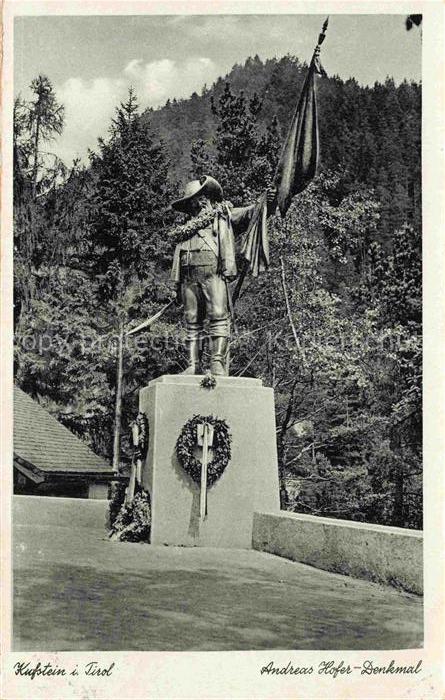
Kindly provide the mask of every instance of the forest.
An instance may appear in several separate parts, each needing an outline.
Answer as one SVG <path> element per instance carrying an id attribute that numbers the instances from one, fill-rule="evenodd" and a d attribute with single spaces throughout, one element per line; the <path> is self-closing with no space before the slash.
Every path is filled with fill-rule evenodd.
<path id="1" fill-rule="evenodd" d="M 257 278 L 247 276 L 236 306 L 237 328 L 231 340 L 231 375 L 259 377 L 275 391 L 281 507 L 298 512 L 422 529 L 422 414 L 421 85 L 410 81 L 395 85 L 392 79 L 365 88 L 352 79 L 318 77 L 318 104 L 321 148 L 319 173 L 305 190 L 296 196 L 286 216 L 269 217 L 271 268 Z M 171 101 L 158 110 L 141 111 L 133 89 L 117 108 L 108 130 L 89 153 L 88 163 L 62 163 L 50 150 L 64 128 L 64 107 L 58 101 L 49 76 L 38 75 L 30 86 L 32 99 L 16 98 L 14 109 L 14 271 L 15 381 L 98 453 L 112 460 L 119 330 L 154 314 L 175 295 L 169 276 L 174 243 L 169 232 L 180 219 L 169 206 L 187 180 L 211 173 L 222 184 L 226 198 L 236 206 L 251 203 L 271 184 L 280 149 L 308 67 L 290 55 L 263 62 L 257 55 L 187 100 Z M 172 308 L 146 333 L 129 337 L 124 347 L 122 432 L 120 466 L 124 471 L 131 458 L 128 429 L 137 412 L 138 390 L 160 374 L 180 372 L 186 365 L 180 309 Z"/>

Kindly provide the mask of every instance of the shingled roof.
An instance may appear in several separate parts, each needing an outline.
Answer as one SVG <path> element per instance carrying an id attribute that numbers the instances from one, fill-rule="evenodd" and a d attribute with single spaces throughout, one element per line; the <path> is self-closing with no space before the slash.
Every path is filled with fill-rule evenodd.
<path id="1" fill-rule="evenodd" d="M 53 417 L 40 405 L 18 387 L 14 387 L 14 455 L 28 464 L 45 472 L 83 473 L 87 474 L 96 473 L 112 474 L 112 468 L 104 459 L 98 456 L 83 442 Z"/>

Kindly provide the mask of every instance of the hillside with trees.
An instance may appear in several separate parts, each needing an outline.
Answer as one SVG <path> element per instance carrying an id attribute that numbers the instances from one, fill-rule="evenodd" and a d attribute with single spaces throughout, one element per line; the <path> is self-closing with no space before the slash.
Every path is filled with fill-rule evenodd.
<path id="1" fill-rule="evenodd" d="M 420 225 L 421 212 L 420 153 L 421 123 L 421 86 L 415 83 L 406 81 L 397 86 L 391 78 L 372 87 L 362 87 L 353 78 L 343 82 L 337 75 L 318 80 L 318 99 L 321 149 L 320 158 L 322 170 L 338 170 L 342 172 L 341 193 L 352 191 L 360 185 L 374 189 L 381 205 L 380 229 L 384 235 L 406 222 Z M 236 65 L 226 77 L 219 79 L 210 89 L 204 88 L 200 97 L 195 92 L 189 100 L 169 101 L 161 110 L 145 112 L 144 116 L 164 140 L 171 164 L 170 172 L 173 180 L 186 181 L 193 173 L 193 163 L 190 159 L 190 144 L 202 142 L 209 152 L 216 152 L 213 136 L 218 126 L 218 118 L 212 109 L 212 103 L 217 102 L 225 92 L 227 83 L 235 96 L 243 92 L 246 100 L 256 97 L 258 104 L 257 124 L 259 133 L 265 134 L 274 123 L 280 142 L 286 132 L 303 83 L 307 65 L 291 55 L 262 62 L 257 56 L 247 59 L 244 65 Z"/>
<path id="2" fill-rule="evenodd" d="M 247 276 L 237 304 L 237 331 L 231 342 L 231 374 L 261 377 L 266 385 L 274 387 L 282 506 L 295 511 L 416 528 L 422 528 L 421 339 L 421 210 L 420 153 L 421 87 L 413 82 L 396 85 L 391 79 L 368 88 L 333 76 L 318 80 L 321 153 L 320 173 L 304 192 L 296 197 L 284 220 L 278 214 L 270 219 L 271 269 L 256 279 Z M 159 110 L 140 113 L 132 90 L 90 157 L 89 165 L 65 164 L 49 159 L 43 148 L 63 130 L 63 112 L 46 77 L 35 79 L 31 104 L 17 98 L 14 123 L 15 367 L 16 381 L 103 456 L 112 457 L 116 383 L 116 344 L 121 327 L 153 314 L 172 297 L 169 268 L 173 248 L 168 232 L 176 218 L 168 205 L 178 191 L 178 183 L 209 172 L 223 184 L 226 198 L 236 205 L 253 201 L 271 181 L 283 138 L 307 68 L 292 56 L 266 61 L 254 57 L 189 100 L 171 101 Z M 124 355 L 122 464 L 128 459 L 127 427 L 137 411 L 137 390 L 157 375 L 180 372 L 185 364 L 178 310 L 170 309 L 150 332 L 127 343 Z"/>

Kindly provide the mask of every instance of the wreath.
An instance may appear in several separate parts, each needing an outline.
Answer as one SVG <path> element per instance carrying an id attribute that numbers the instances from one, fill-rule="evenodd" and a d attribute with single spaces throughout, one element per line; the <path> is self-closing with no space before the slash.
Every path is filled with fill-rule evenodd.
<path id="1" fill-rule="evenodd" d="M 228 211 L 234 206 L 229 202 L 225 201 L 217 204 L 212 204 L 205 208 L 197 215 L 185 223 L 177 226 L 170 230 L 169 234 L 173 241 L 177 244 L 188 240 L 214 222 L 215 218 L 218 214 L 227 215 Z"/>
<path id="2" fill-rule="evenodd" d="M 185 471 L 196 483 L 200 484 L 202 463 L 194 454 L 194 450 L 197 444 L 197 425 L 206 422 L 212 425 L 214 430 L 212 447 L 213 459 L 208 463 L 207 470 L 207 487 L 211 486 L 220 478 L 231 458 L 231 445 L 232 437 L 228 426 L 225 420 L 216 418 L 213 416 L 207 416 L 195 415 L 192 419 L 188 420 L 182 429 L 176 443 L 176 453 L 178 460 Z"/>

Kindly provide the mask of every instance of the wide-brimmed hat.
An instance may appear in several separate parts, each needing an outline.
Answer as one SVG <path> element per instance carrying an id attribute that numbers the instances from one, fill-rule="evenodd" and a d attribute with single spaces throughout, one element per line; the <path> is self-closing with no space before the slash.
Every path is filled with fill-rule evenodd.
<path id="1" fill-rule="evenodd" d="M 189 208 L 190 200 L 198 194 L 202 194 L 207 196 L 214 201 L 222 201 L 223 197 L 223 191 L 221 185 L 212 176 L 204 176 L 198 180 L 194 180 L 187 183 L 185 187 L 183 196 L 171 203 L 171 207 L 182 212 L 188 212 Z"/>

